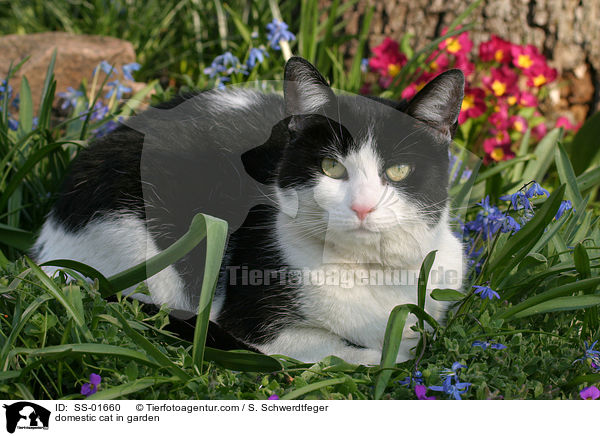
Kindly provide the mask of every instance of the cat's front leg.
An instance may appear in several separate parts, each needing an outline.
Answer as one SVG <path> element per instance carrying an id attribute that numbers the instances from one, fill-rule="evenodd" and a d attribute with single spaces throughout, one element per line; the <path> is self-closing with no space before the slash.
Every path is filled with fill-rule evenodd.
<path id="1" fill-rule="evenodd" d="M 381 350 L 353 346 L 342 338 L 324 329 L 308 327 L 289 327 L 282 330 L 273 340 L 266 344 L 254 345 L 261 352 L 267 354 L 281 354 L 305 362 L 317 362 L 328 356 L 333 355 L 341 358 L 351 364 L 376 365 L 380 363 L 381 357 Z"/>

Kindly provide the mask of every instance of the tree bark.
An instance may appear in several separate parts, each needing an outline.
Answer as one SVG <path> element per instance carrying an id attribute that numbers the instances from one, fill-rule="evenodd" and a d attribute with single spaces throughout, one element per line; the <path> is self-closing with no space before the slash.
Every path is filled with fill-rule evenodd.
<path id="1" fill-rule="evenodd" d="M 551 88 L 551 98 L 556 116 L 568 111 L 576 121 L 581 121 L 593 111 L 599 109 L 600 69 L 600 0 L 484 0 L 465 21 L 475 23 L 475 28 L 470 34 L 475 44 L 488 39 L 493 33 L 514 43 L 535 45 L 546 55 L 551 65 L 559 70 L 559 78 Z M 406 32 L 415 35 L 413 41 L 418 48 L 440 35 L 443 28 L 449 25 L 471 2 L 456 0 L 360 0 L 356 6 L 346 14 L 348 32 L 353 33 L 357 32 L 367 7 L 374 6 L 374 12 L 369 40 L 369 47 L 377 45 L 387 36 L 400 40 Z M 349 47 L 350 54 L 354 48 Z"/>

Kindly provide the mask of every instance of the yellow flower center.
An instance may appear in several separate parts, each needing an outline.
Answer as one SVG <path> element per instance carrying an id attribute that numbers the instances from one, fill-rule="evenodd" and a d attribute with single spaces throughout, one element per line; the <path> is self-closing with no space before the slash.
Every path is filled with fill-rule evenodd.
<path id="1" fill-rule="evenodd" d="M 514 122 L 514 128 L 519 132 L 523 132 L 524 130 L 524 124 L 520 121 L 518 120 Z"/>
<path id="2" fill-rule="evenodd" d="M 447 41 L 447 50 L 452 53 L 457 53 L 463 48 L 457 38 L 449 38 Z"/>
<path id="3" fill-rule="evenodd" d="M 504 133 L 503 131 L 499 131 L 496 136 L 496 139 L 499 141 L 503 141 L 505 137 Z"/>
<path id="4" fill-rule="evenodd" d="M 518 56 L 517 61 L 517 65 L 522 68 L 526 69 L 531 67 L 533 63 L 533 61 L 529 55 L 524 55 L 522 54 Z"/>
<path id="5" fill-rule="evenodd" d="M 495 54 L 494 52 L 494 57 L 497 62 L 501 62 L 502 61 L 504 57 L 504 53 L 503 50 L 496 50 Z"/>
<path id="6" fill-rule="evenodd" d="M 547 81 L 545 76 L 541 74 L 533 78 L 533 81 L 534 85 L 538 87 L 542 85 Z"/>
<path id="7" fill-rule="evenodd" d="M 506 91 L 506 84 L 499 81 L 498 80 L 494 80 L 491 86 L 491 87 L 493 91 L 496 96 L 502 96 Z"/>
<path id="8" fill-rule="evenodd" d="M 388 67 L 388 75 L 391 77 L 395 77 L 400 71 L 400 67 L 396 64 L 390 64 Z"/>
<path id="9" fill-rule="evenodd" d="M 474 107 L 474 99 L 475 101 L 474 95 L 467 94 L 464 98 L 460 109 L 464 111 Z"/>
<path id="10" fill-rule="evenodd" d="M 490 155 L 495 161 L 499 161 L 503 160 L 504 156 L 504 152 L 502 148 L 495 148 L 490 154 Z"/>
<path id="11" fill-rule="evenodd" d="M 516 103 L 517 103 L 517 97 L 513 95 L 514 96 L 509 96 L 507 99 L 508 104 L 512 106 L 513 105 Z"/>
<path id="12" fill-rule="evenodd" d="M 438 63 L 436 61 L 432 61 L 429 66 L 433 70 L 437 70 L 439 67 Z"/>

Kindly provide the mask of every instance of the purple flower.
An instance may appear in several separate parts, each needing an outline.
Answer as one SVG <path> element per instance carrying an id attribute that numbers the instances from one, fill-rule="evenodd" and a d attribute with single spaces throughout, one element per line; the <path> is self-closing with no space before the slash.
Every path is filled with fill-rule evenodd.
<path id="1" fill-rule="evenodd" d="M 590 386 L 580 391 L 580 397 L 585 400 L 595 400 L 599 398 L 600 398 L 600 390 L 595 386 Z"/>
<path id="2" fill-rule="evenodd" d="M 257 63 L 261 64 L 264 60 L 264 58 L 269 56 L 264 48 L 260 47 L 261 48 L 251 48 L 250 50 L 248 59 L 246 63 L 249 70 L 253 69 Z"/>
<path id="3" fill-rule="evenodd" d="M 426 396 L 427 388 L 426 386 L 419 384 L 415 386 L 415 393 L 417 397 L 418 400 L 436 400 L 436 397 L 432 396 L 430 397 Z"/>
<path id="4" fill-rule="evenodd" d="M 14 131 L 18 130 L 19 122 L 13 119 L 9 118 L 8 119 L 8 128 Z"/>
<path id="5" fill-rule="evenodd" d="M 563 200 L 565 201 L 562 201 L 556 214 L 555 217 L 556 220 L 560 219 L 564 213 L 568 210 L 572 209 L 572 205 L 571 201 L 567 200 Z"/>
<path id="6" fill-rule="evenodd" d="M 97 392 L 99 386 L 101 382 L 101 376 L 97 374 L 93 373 L 91 373 L 89 378 L 90 382 L 89 383 L 85 383 L 81 388 L 81 394 L 86 396 L 87 397 Z"/>
<path id="7" fill-rule="evenodd" d="M 123 75 L 125 79 L 131 81 L 135 81 L 135 80 L 132 75 L 132 72 L 138 71 L 141 67 L 139 63 L 134 62 L 132 63 L 126 64 L 122 66 Z"/>
<path id="8" fill-rule="evenodd" d="M 296 39 L 295 35 L 288 30 L 288 25 L 284 22 L 280 21 L 276 19 L 272 19 L 274 20 L 266 26 L 268 33 L 267 37 L 270 44 L 273 49 L 277 50 L 281 50 L 279 43 L 282 41 L 291 41 Z"/>
<path id="9" fill-rule="evenodd" d="M 483 299 L 487 298 L 491 300 L 495 298 L 501 299 L 498 293 L 487 286 L 474 286 L 472 287 L 476 289 L 474 294 L 478 294 Z"/>
<path id="10" fill-rule="evenodd" d="M 269 395 L 268 400 L 278 400 L 280 399 L 278 395 L 274 394 L 270 396 Z"/>

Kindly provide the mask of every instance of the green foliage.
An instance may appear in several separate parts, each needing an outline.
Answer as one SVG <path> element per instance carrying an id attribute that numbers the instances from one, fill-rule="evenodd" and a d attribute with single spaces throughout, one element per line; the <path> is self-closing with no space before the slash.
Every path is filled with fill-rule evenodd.
<path id="1" fill-rule="evenodd" d="M 109 278 L 78 262 L 58 259 L 47 264 L 62 268 L 53 278 L 24 256 L 51 205 L 70 161 L 103 122 L 94 122 L 88 109 L 94 106 L 99 94 L 80 87 L 86 94 L 70 118 L 58 123 L 53 119 L 55 58 L 50 61 L 39 111 L 34 114 L 29 83 L 24 79 L 20 88 L 19 129 L 8 128 L 8 99 L 3 99 L 0 126 L 0 396 L 16 399 L 51 398 L 83 398 L 78 392 L 92 371 L 102 376 L 102 384 L 93 399 L 265 399 L 275 393 L 282 398 L 329 399 L 414 398 L 414 392 L 399 382 L 418 368 L 427 386 L 441 384 L 440 373 L 456 361 L 466 364 L 460 379 L 473 385 L 464 398 L 476 399 L 513 398 L 575 398 L 580 387 L 600 380 L 583 356 L 583 341 L 599 340 L 600 232 L 596 210 L 596 191 L 600 181 L 597 152 L 597 116 L 593 116 L 572 140 L 563 138 L 562 129 L 553 129 L 533 149 L 525 139 L 515 159 L 490 166 L 463 179 L 467 152 L 456 164 L 458 176 L 451 187 L 454 207 L 466 207 L 468 219 L 478 213 L 475 204 L 488 194 L 503 210 L 515 213 L 498 200 L 535 180 L 551 191 L 550 198 L 535 200 L 536 214 L 518 233 L 503 233 L 482 243 L 481 270 L 467 276 L 464 292 L 436 288 L 430 295 L 435 300 L 452 302 L 453 306 L 447 321 L 439 325 L 425 310 L 426 285 L 435 254 L 431 252 L 422 266 L 416 303 L 398 306 L 392 311 L 386 330 L 381 365 L 374 367 L 351 365 L 332 355 L 316 363 L 299 362 L 284 356 L 265 356 L 250 352 L 217 350 L 205 347 L 208 317 L 227 229 L 225 222 L 199 213 L 184 236 L 167 249 L 146 262 Z M 159 1 L 71 2 L 14 1 L 0 11 L 0 28 L 6 33 L 63 29 L 68 31 L 118 36 L 133 41 L 142 64 L 137 79 L 146 80 L 161 76 L 177 80 L 184 88 L 210 85 L 202 71 L 215 57 L 228 49 L 245 62 L 256 30 L 264 41 L 265 26 L 279 13 L 298 37 L 291 44 L 292 51 L 308 58 L 340 89 L 355 91 L 362 85 L 361 65 L 372 11 L 366 11 L 358 36 L 343 35 L 343 14 L 356 2 L 333 1 L 325 21 L 317 0 L 302 2 L 227 2 L 171 1 L 169 8 Z M 140 302 L 122 297 L 121 291 L 137 284 L 136 292 L 147 292 L 142 281 L 176 261 L 205 240 L 208 252 L 194 342 L 187 342 L 168 332 L 167 308 L 149 316 Z M 413 361 L 394 364 L 409 313 L 419 320 L 412 329 L 422 336 Z M 247 76 L 233 77 L 233 81 L 282 78 L 283 54 L 272 50 L 270 56 Z M 111 106 L 112 117 L 132 114 L 140 100 L 154 89 L 158 100 L 170 98 L 173 91 L 150 83 L 131 103 Z M 398 93 L 439 39 L 415 54 L 392 89 Z M 473 285 L 489 285 L 502 296 L 500 300 L 483 300 L 472 292 Z M 353 39 L 358 50 L 349 64 L 343 57 L 340 47 Z M 564 196 L 575 208 L 558 219 L 554 218 Z M 506 350 L 473 346 L 474 340 L 505 344 Z M 454 35 L 464 16 L 452 24 L 445 38 Z M 471 140 L 466 127 L 462 145 L 469 146 Z M 108 295 L 116 295 L 117 302 L 107 302 Z M 409 35 L 402 44 L 408 48 Z M 68 283 L 66 273 L 75 279 Z"/>

